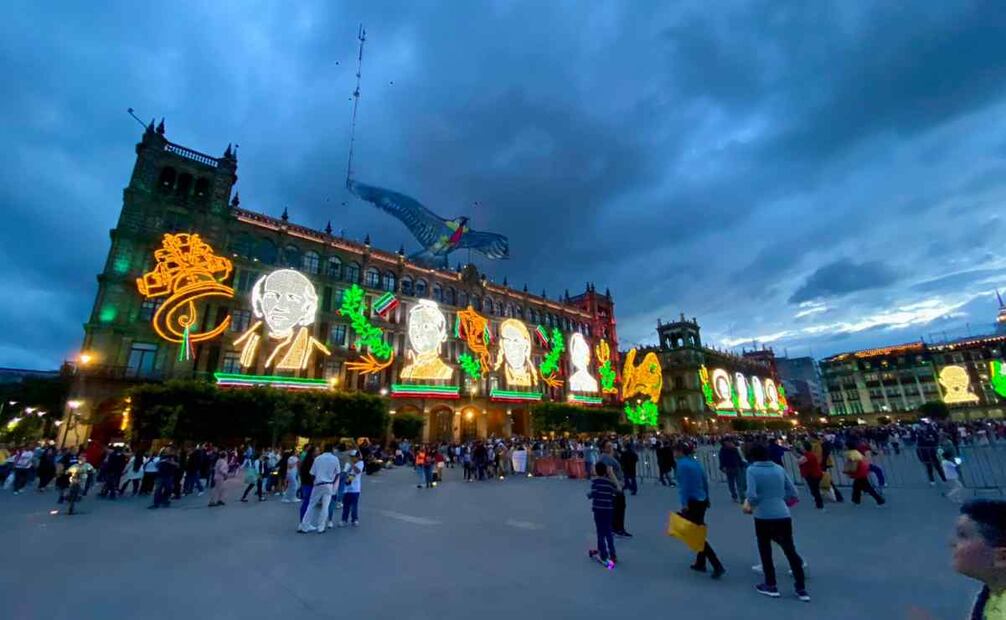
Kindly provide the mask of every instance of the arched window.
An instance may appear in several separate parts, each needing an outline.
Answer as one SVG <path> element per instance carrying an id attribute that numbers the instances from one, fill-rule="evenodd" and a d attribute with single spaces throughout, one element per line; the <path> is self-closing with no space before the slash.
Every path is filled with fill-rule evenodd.
<path id="1" fill-rule="evenodd" d="M 253 242 L 251 237 L 246 234 L 239 234 L 233 238 L 230 247 L 232 254 L 233 254 L 239 257 L 250 257 L 253 249 Z"/>
<path id="2" fill-rule="evenodd" d="M 167 166 L 161 170 L 158 182 L 158 187 L 162 192 L 169 193 L 173 188 L 177 174 L 173 167 Z"/>
<path id="3" fill-rule="evenodd" d="M 500 316 L 503 315 L 504 309 L 503 311 L 503 306 L 502 302 L 496 302 L 496 315 Z"/>
<path id="4" fill-rule="evenodd" d="M 468 306 L 469 304 L 468 294 L 462 290 L 458 296 L 458 306 L 464 308 Z"/>
<path id="5" fill-rule="evenodd" d="M 401 294 L 411 296 L 414 294 L 413 284 L 413 280 L 408 276 L 404 276 L 401 280 Z"/>
<path id="6" fill-rule="evenodd" d="M 483 309 L 487 315 L 492 315 L 494 310 L 494 303 L 490 297 L 485 297 L 483 300 Z"/>
<path id="7" fill-rule="evenodd" d="M 477 311 L 482 311 L 481 303 L 481 299 L 476 296 L 472 296 L 469 302 L 472 307 Z"/>
<path id="8" fill-rule="evenodd" d="M 454 287 L 447 287 L 445 294 L 445 303 L 452 305 L 452 306 L 456 304 L 456 293 Z"/>
<path id="9" fill-rule="evenodd" d="M 333 256 L 328 259 L 326 269 L 326 274 L 328 277 L 336 279 L 341 277 L 342 265 L 340 258 L 336 256 Z"/>
<path id="10" fill-rule="evenodd" d="M 191 175 L 187 173 L 183 173 L 178 177 L 175 189 L 175 194 L 184 197 L 189 195 L 192 185 L 193 179 Z"/>
<path id="11" fill-rule="evenodd" d="M 512 304 L 508 303 L 505 308 L 505 316 L 509 318 L 514 316 Z"/>
<path id="12" fill-rule="evenodd" d="M 432 297 L 435 301 L 439 302 L 443 302 L 443 289 L 439 283 L 434 283 L 432 290 Z"/>
<path id="13" fill-rule="evenodd" d="M 275 264 L 277 260 L 277 247 L 271 240 L 262 238 L 257 242 L 254 256 L 259 262 L 270 265 Z"/>
<path id="14" fill-rule="evenodd" d="M 300 251 L 295 245 L 287 245 L 283 250 L 283 263 L 284 265 L 296 268 L 300 266 Z"/>
<path id="15" fill-rule="evenodd" d="M 382 286 L 384 290 L 394 292 L 396 288 L 396 278 L 395 274 L 389 271 L 384 273 L 382 280 Z"/>
<path id="16" fill-rule="evenodd" d="M 427 282 L 422 279 L 418 279 L 415 283 L 415 297 L 425 297 L 427 292 Z"/>
<path id="17" fill-rule="evenodd" d="M 303 271 L 309 274 L 318 274 L 320 270 L 320 258 L 319 254 L 313 251 L 308 251 L 303 254 L 301 264 Z"/>
<path id="18" fill-rule="evenodd" d="M 373 288 L 378 288 L 380 283 L 380 272 L 375 268 L 371 267 L 366 270 L 365 274 L 364 283 L 366 287 Z"/>
<path id="19" fill-rule="evenodd" d="M 196 181 L 194 191 L 195 198 L 206 199 L 209 197 L 210 189 L 210 183 L 208 179 L 200 177 Z"/>
<path id="20" fill-rule="evenodd" d="M 345 281 L 353 283 L 359 283 L 360 277 L 360 267 L 358 263 L 355 262 L 351 262 L 344 265 L 343 272 L 343 276 Z"/>
<path id="21" fill-rule="evenodd" d="M 524 316 L 523 310 L 521 306 L 517 305 L 514 309 L 514 313 L 515 317 L 519 319 L 523 319 L 523 314 Z"/>

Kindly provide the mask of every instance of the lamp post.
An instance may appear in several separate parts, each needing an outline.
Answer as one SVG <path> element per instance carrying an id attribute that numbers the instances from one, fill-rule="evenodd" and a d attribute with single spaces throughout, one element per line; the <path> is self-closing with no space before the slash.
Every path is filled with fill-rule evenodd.
<path id="1" fill-rule="evenodd" d="M 77 395 L 83 395 L 85 390 L 85 376 L 84 369 L 92 363 L 97 358 L 91 353 L 84 351 L 77 356 L 76 381 L 76 386 L 73 391 Z M 76 428 L 77 410 L 85 401 L 78 399 L 68 399 L 66 404 L 68 411 L 67 418 L 67 423 L 63 430 L 63 434 L 60 443 L 60 450 L 65 446 L 67 436 L 71 429 Z"/>
<path id="2" fill-rule="evenodd" d="M 60 450 L 62 450 L 65 446 L 67 436 L 71 429 L 74 429 L 76 425 L 77 414 L 77 410 L 83 405 L 83 401 L 77 400 L 69 400 L 67 403 L 68 413 L 67 417 L 68 419 L 60 444 Z"/>

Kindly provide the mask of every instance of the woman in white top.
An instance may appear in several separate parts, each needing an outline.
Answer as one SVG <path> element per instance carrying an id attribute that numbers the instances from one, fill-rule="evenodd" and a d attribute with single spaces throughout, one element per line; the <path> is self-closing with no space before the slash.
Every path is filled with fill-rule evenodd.
<path id="1" fill-rule="evenodd" d="M 140 450 L 131 456 L 126 465 L 122 475 L 122 484 L 118 494 L 123 495 L 126 488 L 132 482 L 132 496 L 136 496 L 140 488 L 140 483 L 144 476 L 144 465 L 146 461 L 143 450 Z"/>

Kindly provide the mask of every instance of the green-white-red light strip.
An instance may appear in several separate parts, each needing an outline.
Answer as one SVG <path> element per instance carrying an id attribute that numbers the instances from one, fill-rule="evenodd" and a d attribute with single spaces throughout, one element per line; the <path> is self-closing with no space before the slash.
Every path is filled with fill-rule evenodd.
<path id="1" fill-rule="evenodd" d="M 220 387 L 247 387 L 264 386 L 291 389 L 329 389 L 329 384 L 327 380 L 267 375 L 252 375 L 216 372 L 213 376 Z"/>
<path id="2" fill-rule="evenodd" d="M 453 385 L 434 385 L 412 384 L 393 384 L 391 387 L 391 396 L 395 398 L 429 398 L 458 399 L 460 396 L 460 390 L 459 386 Z"/>
<path id="3" fill-rule="evenodd" d="M 568 396 L 571 402 L 588 405 L 599 405 L 603 404 L 603 400 L 601 397 L 576 394 L 572 394 Z"/>
<path id="4" fill-rule="evenodd" d="M 542 397 L 541 392 L 527 392 L 508 390 L 493 389 L 490 393 L 490 400 L 497 402 L 527 402 L 540 401 Z"/>

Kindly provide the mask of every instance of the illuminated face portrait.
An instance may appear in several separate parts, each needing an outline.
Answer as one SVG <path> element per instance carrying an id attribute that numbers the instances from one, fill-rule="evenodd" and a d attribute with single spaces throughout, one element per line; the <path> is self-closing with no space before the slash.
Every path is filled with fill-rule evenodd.
<path id="1" fill-rule="evenodd" d="M 755 403 L 755 408 L 759 410 L 765 410 L 765 391 L 761 379 L 755 376 L 751 378 L 751 384 L 754 395 Z"/>
<path id="2" fill-rule="evenodd" d="M 779 396 L 777 387 L 772 379 L 766 379 L 764 385 L 765 396 L 768 408 L 774 410 L 781 409 L 779 402 Z"/>
<path id="3" fill-rule="evenodd" d="M 502 322 L 499 329 L 499 348 L 495 368 L 499 369 L 505 360 L 505 372 L 508 386 L 514 386 L 529 387 L 537 384 L 537 378 L 531 358 L 532 345 L 529 331 L 523 323 L 515 319 L 507 319 Z"/>
<path id="4" fill-rule="evenodd" d="M 255 316 L 264 319 L 269 328 L 270 336 L 277 337 L 285 337 L 291 334 L 294 327 L 310 325 L 314 322 L 318 299 L 313 285 L 309 279 L 295 270 L 281 269 L 270 273 L 259 279 L 253 287 L 252 302 Z"/>
<path id="5" fill-rule="evenodd" d="M 588 392 L 596 392 L 598 389 L 598 384 L 596 379 L 590 375 L 588 370 L 590 362 L 590 349 L 581 333 L 574 333 L 570 339 L 570 357 L 574 372 L 570 378 L 569 383 L 570 387 L 573 391 Z"/>
<path id="6" fill-rule="evenodd" d="M 731 388 L 729 377 L 723 369 L 718 368 L 713 370 L 712 377 L 712 381 L 714 389 L 720 403 L 717 408 L 732 409 Z"/>
<path id="7" fill-rule="evenodd" d="M 944 402 L 949 404 L 964 403 L 975 403 L 979 401 L 979 397 L 970 390 L 970 379 L 967 372 L 962 366 L 952 365 L 943 368 L 940 372 L 938 380 L 944 390 Z"/>
<path id="8" fill-rule="evenodd" d="M 441 345 L 447 338 L 445 317 L 435 302 L 428 300 L 421 300 L 410 309 L 408 331 L 410 346 L 417 355 L 426 355 L 438 352 Z"/>
<path id="9" fill-rule="evenodd" d="M 748 401 L 748 383 L 746 378 L 742 373 L 738 372 L 735 375 L 735 380 L 736 390 L 738 397 L 739 408 L 743 410 L 750 409 L 750 405 Z"/>

